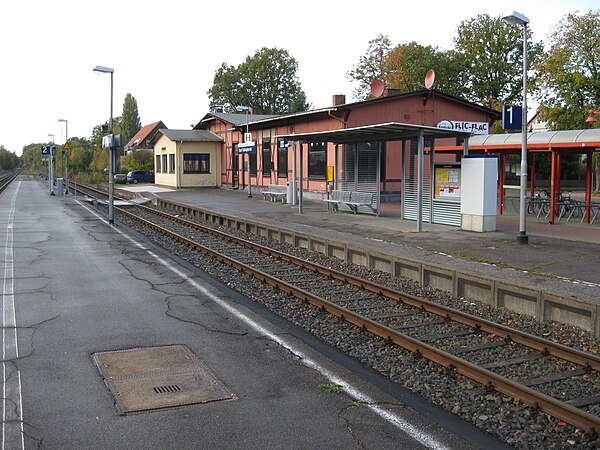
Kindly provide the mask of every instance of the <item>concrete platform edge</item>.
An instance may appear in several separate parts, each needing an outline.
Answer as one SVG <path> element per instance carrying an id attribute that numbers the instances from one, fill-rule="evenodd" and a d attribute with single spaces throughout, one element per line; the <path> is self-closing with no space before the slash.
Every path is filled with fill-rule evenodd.
<path id="1" fill-rule="evenodd" d="M 600 336 L 600 323 L 598 306 L 583 299 L 569 297 L 549 291 L 513 282 L 507 283 L 502 279 L 483 274 L 470 272 L 412 258 L 406 258 L 328 238 L 321 238 L 312 234 L 295 231 L 280 225 L 273 225 L 233 216 L 157 197 L 155 201 L 157 206 L 193 216 L 214 224 L 227 227 L 338 258 L 346 262 L 389 273 L 395 277 L 402 277 L 418 282 L 423 286 L 438 289 L 460 297 L 485 303 L 495 307 L 503 307 L 516 312 L 533 316 L 538 320 L 552 320 L 580 327 L 592 333 L 596 336 Z"/>

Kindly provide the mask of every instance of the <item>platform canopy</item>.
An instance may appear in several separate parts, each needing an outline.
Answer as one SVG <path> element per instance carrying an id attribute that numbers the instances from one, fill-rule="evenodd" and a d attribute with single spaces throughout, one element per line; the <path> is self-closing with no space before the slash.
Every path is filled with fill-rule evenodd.
<path id="1" fill-rule="evenodd" d="M 548 131 L 531 132 L 527 133 L 527 143 L 528 151 L 539 151 L 562 150 L 573 151 L 581 153 L 586 153 L 600 148 L 600 129 L 585 129 L 581 130 L 570 130 Z M 501 151 L 506 150 L 520 150 L 521 146 L 521 132 L 517 133 L 478 135 L 472 136 L 469 141 L 469 150 Z M 456 150 L 460 148 L 456 146 L 443 146 L 436 148 L 437 151 L 452 150 Z"/>
<path id="2" fill-rule="evenodd" d="M 422 136 L 426 139 L 449 138 L 457 137 L 465 139 L 470 137 L 472 133 L 468 132 L 427 126 L 394 122 L 389 123 L 370 125 L 352 128 L 300 134 L 288 134 L 276 136 L 279 139 L 285 139 L 307 143 L 314 142 L 331 142 L 337 144 L 343 144 L 363 142 L 382 142 L 406 140 Z"/>
<path id="3" fill-rule="evenodd" d="M 303 157 L 302 144 L 316 142 L 331 142 L 337 145 L 341 144 L 364 143 L 381 143 L 393 141 L 417 140 L 418 145 L 417 176 L 417 232 L 422 231 L 423 190 L 423 180 L 424 164 L 423 160 L 425 140 L 432 140 L 440 138 L 460 138 L 464 140 L 463 148 L 464 153 L 468 153 L 468 141 L 472 133 L 468 132 L 427 126 L 394 122 L 370 125 L 358 127 L 300 134 L 290 134 L 278 135 L 277 138 L 300 143 L 300 180 L 303 180 Z M 300 182 L 299 213 L 302 214 L 303 206 L 303 184 Z M 377 195 L 377 206 L 379 210 L 380 198 L 379 189 Z M 379 187 L 379 172 L 377 172 L 377 184 Z"/>

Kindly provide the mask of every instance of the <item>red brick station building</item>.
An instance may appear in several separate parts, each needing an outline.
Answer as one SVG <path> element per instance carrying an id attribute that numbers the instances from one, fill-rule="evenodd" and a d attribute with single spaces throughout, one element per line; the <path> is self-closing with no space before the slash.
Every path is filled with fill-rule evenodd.
<path id="1" fill-rule="evenodd" d="M 185 176 L 199 171 L 214 173 L 214 187 L 245 189 L 250 183 L 257 194 L 270 186 L 295 186 L 302 194 L 325 198 L 333 189 L 367 192 L 375 194 L 373 206 L 358 211 L 379 215 L 382 204 L 398 204 L 402 218 L 460 226 L 461 162 L 465 156 L 484 155 L 497 158 L 497 213 L 503 213 L 505 190 L 516 187 L 506 184 L 517 179 L 521 147 L 521 133 L 490 135 L 492 124 L 501 117 L 499 112 L 443 93 L 434 89 L 398 94 L 387 90 L 381 97 L 347 104 L 343 95 L 334 95 L 332 106 L 299 113 L 283 115 L 256 115 L 249 112 L 239 114 L 208 112 L 193 128 L 182 133 L 168 133 L 181 139 L 171 147 L 160 147 L 166 152 L 173 148 L 174 155 L 158 156 L 160 149 L 155 146 L 156 161 L 164 160 L 164 165 L 156 168 L 157 176 L 160 172 L 174 174 L 174 187 L 194 187 L 179 183 Z M 600 148 L 600 129 L 528 133 L 530 193 L 534 192 L 534 173 L 535 153 L 550 151 L 552 164 L 550 180 L 551 202 L 560 190 L 560 159 L 562 154 L 573 153 L 587 155 L 585 218 L 589 224 L 591 213 L 591 154 Z M 213 145 L 220 140 L 220 150 L 202 153 L 202 145 Z M 246 153 L 245 138 L 254 143 L 251 153 Z M 196 144 L 194 155 L 185 153 L 191 142 Z M 554 221 L 554 207 L 550 219 Z"/>

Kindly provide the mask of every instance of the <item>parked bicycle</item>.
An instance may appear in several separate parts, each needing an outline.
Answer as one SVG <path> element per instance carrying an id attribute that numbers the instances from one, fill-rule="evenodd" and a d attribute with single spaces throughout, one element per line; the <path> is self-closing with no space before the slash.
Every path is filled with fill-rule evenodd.
<path id="1" fill-rule="evenodd" d="M 581 211 L 581 207 L 578 201 L 571 198 L 570 192 L 565 193 L 559 192 L 557 195 L 557 199 L 555 203 L 555 208 L 554 210 L 559 219 L 562 217 L 566 217 L 568 218 L 575 217 L 575 218 L 579 217 Z"/>
<path id="2" fill-rule="evenodd" d="M 536 214 L 539 218 L 540 214 L 546 215 L 549 211 L 549 195 L 547 191 L 542 189 L 536 188 L 534 196 L 530 198 L 527 207 L 527 214 Z"/>

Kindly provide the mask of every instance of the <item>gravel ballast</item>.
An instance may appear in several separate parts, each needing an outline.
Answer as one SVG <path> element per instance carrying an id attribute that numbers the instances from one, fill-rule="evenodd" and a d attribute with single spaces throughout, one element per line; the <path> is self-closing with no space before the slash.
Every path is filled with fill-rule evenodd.
<path id="1" fill-rule="evenodd" d="M 482 386 L 387 342 L 309 305 L 298 301 L 275 289 L 177 243 L 128 219 L 118 217 L 127 225 L 148 237 L 159 245 L 190 262 L 232 288 L 260 303 L 326 342 L 378 371 L 392 380 L 503 440 L 514 447 L 526 449 L 592 448 L 600 446 L 600 441 L 568 425 L 540 413 L 516 400 L 497 393 L 485 391 Z M 382 284 L 407 293 L 499 323 L 589 352 L 596 353 L 600 342 L 586 331 L 555 322 L 541 323 L 530 317 L 460 298 L 454 298 L 444 292 L 422 287 L 412 281 L 392 277 L 386 273 L 368 270 L 364 267 L 345 264 L 339 260 L 321 254 L 275 242 L 227 228 L 227 232 L 325 266 Z M 598 394 L 600 384 L 596 373 L 592 373 L 579 383 L 570 382 L 560 387 L 564 392 L 549 392 L 558 397 L 573 397 Z M 550 359 L 537 359 L 521 365 L 503 368 L 511 378 L 530 378 L 547 374 L 552 363 Z M 511 345 L 500 347 L 477 353 L 477 359 L 497 360 L 499 355 L 508 359 L 524 355 L 515 353 Z M 598 414 L 598 406 L 588 407 L 589 412 Z M 572 368 L 566 366 L 560 370 L 568 370 Z"/>

